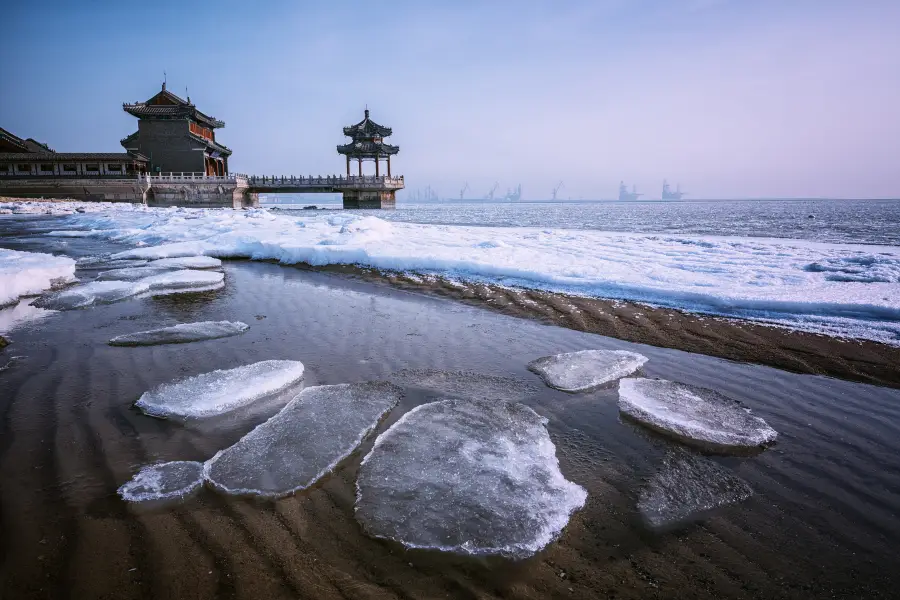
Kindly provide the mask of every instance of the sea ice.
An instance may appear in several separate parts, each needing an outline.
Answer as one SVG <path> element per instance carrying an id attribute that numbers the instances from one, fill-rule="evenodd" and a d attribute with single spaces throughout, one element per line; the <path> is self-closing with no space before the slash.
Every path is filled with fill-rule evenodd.
<path id="1" fill-rule="evenodd" d="M 230 369 L 208 372 L 179 381 L 162 384 L 142 395 L 135 405 L 148 415 L 166 418 L 201 418 L 223 414 L 249 404 L 265 396 L 276 392 L 302 379 L 305 366 L 300 361 L 268 360 Z"/>
<path id="2" fill-rule="evenodd" d="M 75 286 L 41 297 L 32 304 L 36 307 L 57 310 L 67 310 L 101 304 L 116 302 L 136 295 L 140 293 L 148 291 L 149 287 L 138 282 L 108 281 L 97 281 Z"/>
<path id="3" fill-rule="evenodd" d="M 673 437 L 683 442 L 708 449 L 722 451 L 749 450 L 773 443 L 778 434 L 761 418 L 754 416 L 737 402 L 713 390 L 664 380 L 639 378 L 622 379 L 619 384 L 619 409 L 625 415 L 650 428 Z"/>
<path id="4" fill-rule="evenodd" d="M 75 261 L 70 258 L 41 253 L 17 251 L 0 248 L 0 307 L 14 304 L 23 296 L 39 294 L 52 287 L 56 283 L 64 283 L 74 281 Z"/>
<path id="5" fill-rule="evenodd" d="M 196 270 L 176 270 L 149 276 L 138 281 L 147 286 L 151 290 L 178 290 L 188 288 L 206 288 L 221 285 L 224 279 L 224 273 Z"/>
<path id="6" fill-rule="evenodd" d="M 540 376 L 548 386 L 568 392 L 584 392 L 620 378 L 628 376 L 643 366 L 648 361 L 647 357 L 634 352 L 614 350 L 584 350 L 539 358 L 528 364 L 528 368 Z"/>
<path id="7" fill-rule="evenodd" d="M 100 272 L 96 280 L 105 281 L 136 281 L 148 277 L 174 270 L 163 267 L 139 266 L 141 267 L 121 268 Z"/>
<path id="8" fill-rule="evenodd" d="M 727 469 L 708 459 L 695 456 L 683 451 L 672 451 L 665 457 L 662 467 L 641 491 L 637 506 L 639 511 L 651 526 L 658 527 L 673 525 L 700 516 L 715 508 L 740 502 L 753 495 L 753 491 L 747 483 Z"/>
<path id="9" fill-rule="evenodd" d="M 368 434 L 374 430 L 380 419 L 398 403 L 401 389 L 384 381 L 367 383 L 318 386 L 305 389 L 276 415 L 250 432 L 232 446 L 218 453 L 205 464 L 204 475 L 213 486 L 227 493 L 281 497 L 309 487 L 330 471 L 357 448 Z"/>
<path id="10" fill-rule="evenodd" d="M 521 559 L 539 551 L 559 535 L 573 512 L 583 506 L 587 492 L 576 484 L 566 480 L 560 471 L 553 444 L 545 427 L 546 420 L 522 404 L 483 400 L 452 399 L 421 405 L 406 414 L 378 438 L 361 465 L 357 485 L 356 516 L 367 532 L 376 537 L 392 539 L 414 548 L 430 548 L 476 555 L 502 555 Z"/>
<path id="11" fill-rule="evenodd" d="M 191 461 L 173 461 L 160 463 L 144 467 L 128 482 L 124 484 L 117 491 L 124 500 L 135 502 L 170 499 L 182 497 L 198 489 L 203 484 L 203 463 Z"/>
<path id="12" fill-rule="evenodd" d="M 313 214 L 275 214 L 264 209 L 236 211 L 175 208 L 156 208 L 78 203 L 21 203 L 8 206 L 14 211 L 89 211 L 68 217 L 65 228 L 89 231 L 93 237 L 136 246 L 113 257 L 144 260 L 197 256 L 236 257 L 313 265 L 348 264 L 476 282 L 486 282 L 586 296 L 644 302 L 682 310 L 753 319 L 828 335 L 858 337 L 900 346 L 900 247 L 824 243 L 802 240 L 731 237 L 691 234 L 668 235 L 587 230 L 540 230 L 528 227 L 485 227 L 385 222 L 373 216 Z"/>
<path id="13" fill-rule="evenodd" d="M 170 269 L 204 269 L 221 267 L 222 263 L 218 258 L 207 256 L 185 256 L 187 257 L 169 258 L 156 260 L 149 262 L 147 266 L 160 268 L 164 267 Z"/>
<path id="14" fill-rule="evenodd" d="M 222 338 L 237 335 L 250 328 L 247 324 L 240 322 L 218 321 L 207 321 L 203 322 L 178 324 L 174 326 L 122 335 L 110 339 L 109 344 L 115 346 L 141 346 L 180 343 L 184 343 Z"/>

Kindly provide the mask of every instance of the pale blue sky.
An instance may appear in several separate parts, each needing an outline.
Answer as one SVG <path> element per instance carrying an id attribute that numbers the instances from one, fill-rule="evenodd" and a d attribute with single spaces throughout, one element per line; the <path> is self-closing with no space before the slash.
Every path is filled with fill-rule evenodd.
<path id="1" fill-rule="evenodd" d="M 171 90 L 189 94 L 200 109 L 227 122 L 216 137 L 232 149 L 231 170 L 259 174 L 341 173 L 344 165 L 334 146 L 342 142 L 341 127 L 360 120 L 365 103 L 376 121 L 394 128 L 393 142 L 401 146 L 393 171 L 405 174 L 410 189 L 430 184 L 446 196 L 456 196 L 466 180 L 479 196 L 498 180 L 501 191 L 521 182 L 526 199 L 548 198 L 557 180 L 566 181 L 561 197 L 613 198 L 620 178 L 657 198 L 663 177 L 679 183 L 695 197 L 900 197 L 900 2 L 893 0 L 603 0 L 588 2 L 156 2 L 152 3 L 74 2 L 17 3 L 4 9 L 5 47 L 22 49 L 7 54 L 1 77 L 0 125 L 23 137 L 35 137 L 59 151 L 121 151 L 118 140 L 136 129 L 136 120 L 121 110 L 121 102 L 147 99 L 158 90 L 165 69 Z"/>

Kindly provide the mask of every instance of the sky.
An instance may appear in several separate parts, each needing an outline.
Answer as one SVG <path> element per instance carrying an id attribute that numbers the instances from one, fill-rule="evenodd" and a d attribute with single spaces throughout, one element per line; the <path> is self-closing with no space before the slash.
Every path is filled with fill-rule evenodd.
<path id="1" fill-rule="evenodd" d="M 467 181 L 466 197 L 482 197 L 496 182 L 500 193 L 521 183 L 525 200 L 546 199 L 561 181 L 560 198 L 615 198 L 621 179 L 649 198 L 658 198 L 664 177 L 694 198 L 830 197 L 853 198 L 900 197 L 900 2 L 893 0 L 601 0 L 558 2 L 395 1 L 365 2 L 154 2 L 141 4 L 99 1 L 47 1 L 39 3 L 19 2 L 4 8 L 4 47 L 23 50 L 6 54 L 0 81 L 0 127 L 45 142 L 58 151 L 122 151 L 119 140 L 136 130 L 136 119 L 121 110 L 121 103 L 148 99 L 159 90 L 165 73 L 170 91 L 189 96 L 201 111 L 226 121 L 216 139 L 232 149 L 231 172 L 298 175 L 342 173 L 346 165 L 334 146 L 345 142 L 340 128 L 360 121 L 367 105 L 375 122 L 394 128 L 391 142 L 401 146 L 391 170 L 406 177 L 407 193 L 430 186 L 443 197 L 457 197 Z"/>

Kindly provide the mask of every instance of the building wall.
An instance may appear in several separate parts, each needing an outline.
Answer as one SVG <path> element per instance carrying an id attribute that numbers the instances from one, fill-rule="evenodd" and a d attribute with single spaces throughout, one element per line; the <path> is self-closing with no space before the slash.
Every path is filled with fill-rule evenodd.
<path id="1" fill-rule="evenodd" d="M 163 172 L 205 172 L 204 153 L 201 149 L 194 150 L 193 148 L 202 148 L 201 144 L 192 140 L 189 135 L 189 122 L 185 120 L 158 120 L 154 121 L 141 119 L 138 123 L 138 152 L 151 159 L 151 172 L 156 172 L 157 167 Z"/>

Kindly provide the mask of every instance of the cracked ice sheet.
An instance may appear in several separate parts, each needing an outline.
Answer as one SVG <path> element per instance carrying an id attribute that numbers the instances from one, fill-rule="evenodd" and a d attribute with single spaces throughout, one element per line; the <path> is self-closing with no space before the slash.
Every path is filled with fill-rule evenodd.
<path id="1" fill-rule="evenodd" d="M 559 469 L 554 447 L 545 428 L 546 420 L 523 404 L 495 401 L 452 399 L 421 405 L 410 411 L 379 437 L 361 465 L 357 482 L 356 517 L 370 535 L 397 541 L 411 548 L 427 548 L 477 555 L 500 555 L 522 559 L 539 551 L 561 534 L 572 513 L 583 506 L 587 493 L 581 486 L 566 480 Z"/>
<path id="2" fill-rule="evenodd" d="M 203 482 L 202 470 L 203 464 L 198 462 L 190 461 L 175 461 L 155 464 L 144 467 L 128 482 L 122 485 L 118 490 L 119 496 L 128 501 L 137 502 L 177 498 L 185 496 L 199 489 Z"/>
<path id="3" fill-rule="evenodd" d="M 226 370 L 216 370 L 173 382 L 162 384 L 142 395 L 134 405 L 147 414 L 155 417 L 182 419 L 211 417 L 235 410 L 283 389 L 303 378 L 304 366 L 300 361 L 268 360 Z"/>
<path id="4" fill-rule="evenodd" d="M 549 387 L 568 392 L 584 392 L 629 375 L 641 368 L 647 362 L 648 358 L 635 352 L 602 350 L 584 350 L 539 358 L 528 364 L 528 368 L 540 376 Z"/>
<path id="5" fill-rule="evenodd" d="M 218 453 L 205 464 L 204 476 L 216 489 L 232 494 L 278 497 L 290 494 L 311 486 L 353 452 L 375 428 L 380 420 L 399 402 L 401 389 L 384 381 L 355 384 L 341 384 L 306 388 L 277 414 L 253 430 L 232 446 Z"/>
<path id="6" fill-rule="evenodd" d="M 774 442 L 778 434 L 761 418 L 753 415 L 736 401 L 713 390 L 660 379 L 630 378 L 621 380 L 619 384 L 619 409 L 625 415 L 645 426 L 688 444 L 715 451 L 746 451 L 761 448 Z"/>
<path id="7" fill-rule="evenodd" d="M 217 321 L 206 321 L 202 322 L 178 324 L 174 326 L 122 335 L 110 339 L 109 344 L 115 346 L 142 346 L 166 344 L 183 343 L 216 339 L 237 335 L 249 329 L 249 325 L 241 322 Z"/>

